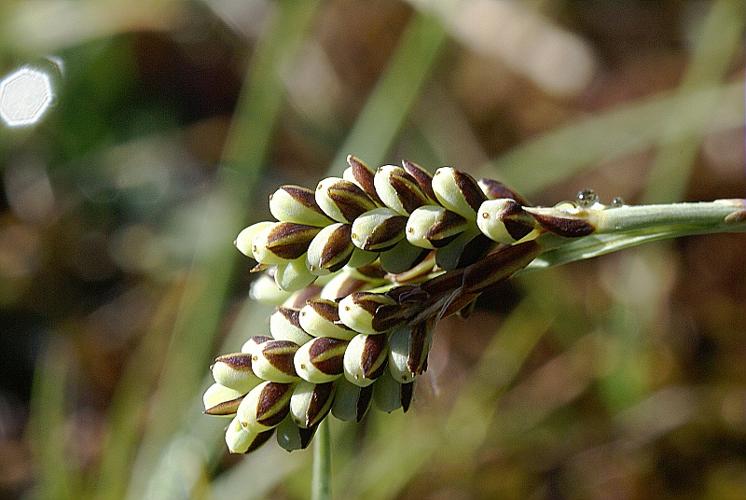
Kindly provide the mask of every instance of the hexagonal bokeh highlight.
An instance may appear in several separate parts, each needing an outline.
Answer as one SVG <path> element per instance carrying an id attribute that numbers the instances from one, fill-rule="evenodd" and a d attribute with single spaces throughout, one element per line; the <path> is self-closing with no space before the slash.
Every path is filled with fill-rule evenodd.
<path id="1" fill-rule="evenodd" d="M 49 108 L 53 98 L 52 86 L 50 78 L 46 73 L 32 68 L 24 67 L 5 77 L 0 83 L 0 117 L 8 126 L 15 127 L 28 126 L 38 122 Z"/>

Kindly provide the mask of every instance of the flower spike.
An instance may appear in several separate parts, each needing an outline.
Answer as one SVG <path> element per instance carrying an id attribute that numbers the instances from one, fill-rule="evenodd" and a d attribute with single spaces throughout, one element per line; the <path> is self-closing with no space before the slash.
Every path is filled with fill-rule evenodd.
<path id="1" fill-rule="evenodd" d="M 320 423 L 330 414 L 339 420 L 360 422 L 372 406 L 383 412 L 407 411 L 413 402 L 415 382 L 427 369 L 437 321 L 454 314 L 467 318 L 482 293 L 526 268 L 543 267 L 600 254 L 649 239 L 705 232 L 746 230 L 746 199 L 633 207 L 617 200 L 605 206 L 592 191 L 583 191 L 576 202 L 563 202 L 552 207 L 532 207 L 521 195 L 497 180 L 479 179 L 452 167 L 440 167 L 434 175 L 412 162 L 404 160 L 401 167 L 387 164 L 375 170 L 350 154 L 343 176 L 323 178 L 314 190 L 292 185 L 281 186 L 270 196 L 269 209 L 276 221 L 257 222 L 241 231 L 234 242 L 240 252 L 258 263 L 252 270 L 263 273 L 251 284 L 250 298 L 276 307 L 269 319 L 269 332 L 255 332 L 237 352 L 218 356 L 210 369 L 215 382 L 203 392 L 204 413 L 231 418 L 224 437 L 230 453 L 250 453 L 275 434 L 278 445 L 289 451 L 308 447 Z"/>

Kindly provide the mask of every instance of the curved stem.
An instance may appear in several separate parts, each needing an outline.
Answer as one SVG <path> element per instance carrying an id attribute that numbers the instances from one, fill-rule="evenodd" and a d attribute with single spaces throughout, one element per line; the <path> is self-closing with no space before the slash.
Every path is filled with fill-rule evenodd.
<path id="1" fill-rule="evenodd" d="M 320 423 L 315 440 L 314 447 L 312 478 L 312 500 L 331 500 L 331 445 L 329 423 L 328 417 Z"/>

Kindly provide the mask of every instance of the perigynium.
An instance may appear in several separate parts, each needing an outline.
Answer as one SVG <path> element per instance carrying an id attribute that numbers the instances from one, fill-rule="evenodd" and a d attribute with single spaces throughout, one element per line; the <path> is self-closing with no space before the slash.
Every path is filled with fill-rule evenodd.
<path id="1" fill-rule="evenodd" d="M 275 434 L 278 444 L 288 450 L 307 448 L 318 426 L 330 413 L 339 419 L 361 421 L 371 406 L 386 412 L 410 408 L 416 379 L 426 370 L 434 329 L 439 319 L 455 314 L 467 317 L 480 293 L 519 272 L 591 257 L 653 240 L 691 234 L 746 231 L 746 201 L 742 199 L 662 205 L 630 206 L 617 199 L 605 206 L 592 191 L 582 191 L 574 202 L 563 202 L 551 207 L 534 207 L 512 189 L 493 179 L 474 180 L 470 175 L 450 167 L 439 168 L 434 174 L 407 160 L 401 166 L 385 165 L 374 171 L 352 155 L 342 177 L 327 177 L 313 190 L 297 186 L 282 186 L 269 197 L 270 212 L 278 220 L 255 223 L 241 231 L 234 242 L 239 251 L 258 262 L 252 271 L 264 271 L 251 288 L 252 298 L 278 306 L 269 319 L 269 331 L 259 331 L 243 345 L 241 352 L 219 355 L 211 369 L 215 382 L 204 394 L 205 413 L 232 418 L 224 435 L 229 450 L 234 453 L 251 452 Z"/>

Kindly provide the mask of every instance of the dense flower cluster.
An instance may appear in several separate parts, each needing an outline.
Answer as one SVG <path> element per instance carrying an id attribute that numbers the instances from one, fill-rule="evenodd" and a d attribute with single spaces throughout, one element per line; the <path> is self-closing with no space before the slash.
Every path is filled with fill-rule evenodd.
<path id="1" fill-rule="evenodd" d="M 244 454 L 263 444 L 276 430 L 278 443 L 288 451 L 307 447 L 319 423 L 330 413 L 340 419 L 360 421 L 372 405 L 385 412 L 410 408 L 415 378 L 427 369 L 427 360 L 436 320 L 455 313 L 466 315 L 481 292 L 529 264 L 541 251 L 534 239 L 548 231 L 564 236 L 582 236 L 593 232 L 593 226 L 582 218 L 552 216 L 530 206 L 521 196 L 497 181 L 485 179 L 478 181 L 454 168 L 442 167 L 432 175 L 414 163 L 404 161 L 402 166 L 385 165 L 374 171 L 352 155 L 342 178 L 330 177 L 320 181 L 315 191 L 297 186 L 283 186 L 270 196 L 270 211 L 277 221 L 257 223 L 243 230 L 234 242 L 241 252 L 259 262 L 254 271 L 267 271 L 252 285 L 253 298 L 278 305 L 269 322 L 269 336 L 250 337 L 239 352 L 218 357 L 211 369 L 215 382 L 204 394 L 205 413 L 233 417 L 225 433 L 229 451 Z"/>

